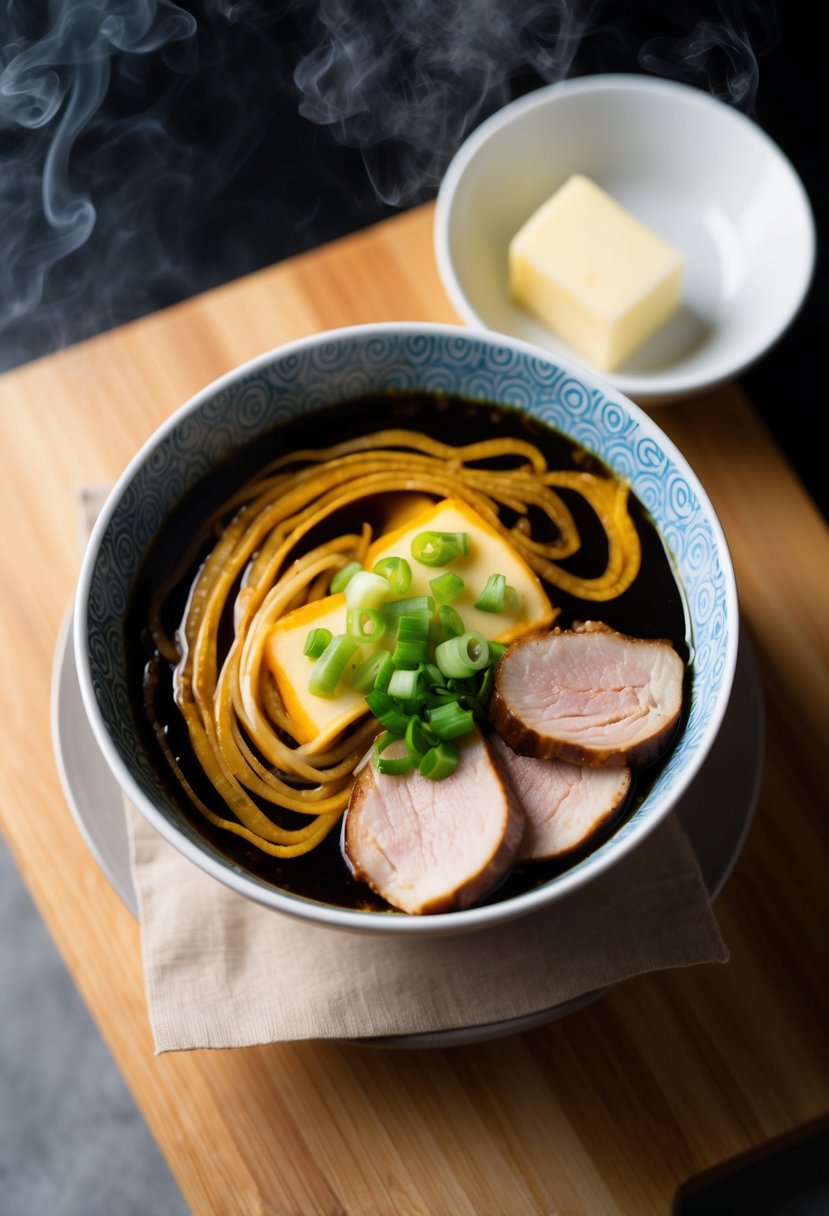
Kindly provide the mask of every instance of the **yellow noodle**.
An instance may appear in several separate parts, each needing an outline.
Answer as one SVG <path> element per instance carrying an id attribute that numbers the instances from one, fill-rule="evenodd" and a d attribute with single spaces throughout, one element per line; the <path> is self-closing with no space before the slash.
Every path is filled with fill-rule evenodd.
<path id="1" fill-rule="evenodd" d="M 263 657 L 273 623 L 295 608 L 326 596 L 333 573 L 353 560 L 363 564 L 373 533 L 365 520 L 359 532 L 337 535 L 309 549 L 306 538 L 328 528 L 337 514 L 377 495 L 410 492 L 464 501 L 507 539 L 533 570 L 553 586 L 590 602 L 620 596 L 637 575 L 641 558 L 638 534 L 628 511 L 628 488 L 612 478 L 584 472 L 549 470 L 542 452 L 526 440 L 503 438 L 453 447 L 413 431 L 389 429 L 325 448 L 295 452 L 272 461 L 207 519 L 178 570 L 162 584 L 151 605 L 150 622 L 159 652 L 175 664 L 174 692 L 198 761 L 233 818 L 215 814 L 190 787 L 165 742 L 165 752 L 194 807 L 214 825 L 244 838 L 268 854 L 289 858 L 313 849 L 331 830 L 347 804 L 354 771 L 377 729 L 371 716 L 354 723 L 322 751 L 292 739 L 290 718 Z M 607 540 L 606 568 L 590 578 L 575 576 L 560 565 L 582 547 L 578 529 L 562 493 L 581 496 L 601 523 Z M 169 639 L 160 623 L 164 598 L 211 545 L 192 584 L 179 630 Z M 230 615 L 233 633 L 231 645 L 220 654 L 220 635 Z M 302 815 L 308 822 L 298 827 L 283 823 L 283 811 Z M 537 518 L 545 519 L 543 540 L 532 534 Z M 505 523 L 503 512 L 516 518 Z"/>

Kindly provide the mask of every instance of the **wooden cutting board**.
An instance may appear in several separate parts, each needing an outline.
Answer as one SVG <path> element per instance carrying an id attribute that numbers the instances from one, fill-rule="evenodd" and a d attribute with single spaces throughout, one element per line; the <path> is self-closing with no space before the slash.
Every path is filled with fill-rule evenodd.
<path id="1" fill-rule="evenodd" d="M 389 1216 L 525 1216 L 530 1213 L 666 1215 L 677 1187 L 689 1176 L 794 1129 L 829 1110 L 826 983 L 829 916 L 825 758 L 829 744 L 829 530 L 746 398 L 734 386 L 654 411 L 657 420 L 687 456 L 714 501 L 733 552 L 745 625 L 753 639 L 766 699 L 767 743 L 759 802 L 748 840 L 715 910 L 732 958 L 727 965 L 643 977 L 627 983 L 575 1015 L 519 1036 L 447 1050 L 403 1051 L 314 1043 L 154 1057 L 146 1016 L 137 926 L 95 863 L 63 799 L 50 741 L 50 695 L 54 649 L 81 562 L 73 496 L 77 485 L 111 482 L 161 421 L 214 377 L 275 345 L 325 328 L 379 320 L 457 321 L 439 283 L 432 252 L 432 209 L 429 205 L 0 377 L 0 566 L 2 570 L 0 820 L 21 872 L 194 1213 Z"/>

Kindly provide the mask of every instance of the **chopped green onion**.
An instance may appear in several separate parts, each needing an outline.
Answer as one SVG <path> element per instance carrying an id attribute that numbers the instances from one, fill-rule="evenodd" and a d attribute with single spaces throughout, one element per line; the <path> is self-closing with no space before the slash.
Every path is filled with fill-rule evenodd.
<path id="1" fill-rule="evenodd" d="M 460 595 L 464 588 L 464 580 L 454 572 L 447 571 L 429 582 L 435 599 L 439 603 L 450 603 Z"/>
<path id="2" fill-rule="evenodd" d="M 385 579 L 374 573 L 360 569 L 350 579 L 345 589 L 345 595 L 347 606 L 351 610 L 359 608 L 379 609 L 384 603 L 390 592 L 389 584 Z"/>
<path id="3" fill-rule="evenodd" d="M 445 682 L 445 678 L 439 668 L 433 663 L 427 662 L 425 665 L 425 673 L 428 680 L 433 686 L 443 686 Z"/>
<path id="4" fill-rule="evenodd" d="M 463 709 L 456 700 L 442 705 L 435 706 L 428 711 L 428 724 L 440 740 L 452 739 L 465 734 L 472 730 L 475 724 L 473 712 Z"/>
<path id="5" fill-rule="evenodd" d="M 313 659 L 318 659 L 332 640 L 332 633 L 329 629 L 322 627 L 311 629 L 304 644 L 303 654 Z"/>
<path id="6" fill-rule="evenodd" d="M 393 671 L 387 689 L 388 695 L 404 700 L 409 700 L 417 696 L 421 682 L 421 672 L 416 669 L 401 669 Z"/>
<path id="7" fill-rule="evenodd" d="M 446 680 L 446 684 L 447 690 L 453 693 L 456 699 L 462 696 L 475 692 L 476 690 L 474 679 L 470 677 L 454 677 Z"/>
<path id="8" fill-rule="evenodd" d="M 367 660 L 355 669 L 348 682 L 351 688 L 360 693 L 365 694 L 378 687 L 385 688 L 394 669 L 394 665 L 390 655 L 387 651 L 380 649 Z M 386 667 L 389 673 L 385 677 L 385 683 L 381 684 Z"/>
<path id="9" fill-rule="evenodd" d="M 330 591 L 333 595 L 343 591 L 351 580 L 362 568 L 359 562 L 352 561 L 336 572 L 332 578 L 330 584 Z"/>
<path id="10" fill-rule="evenodd" d="M 469 692 L 472 686 L 472 680 L 465 677 L 452 677 L 445 680 L 447 689 L 454 694 L 456 698 Z"/>
<path id="11" fill-rule="evenodd" d="M 429 618 L 423 613 L 402 614 L 397 621 L 397 637 L 395 649 L 392 656 L 395 666 L 399 668 L 412 668 L 425 661 L 429 624 Z"/>
<path id="12" fill-rule="evenodd" d="M 309 681 L 309 691 L 316 696 L 331 698 L 336 695 L 337 688 L 346 666 L 358 649 L 358 643 L 346 634 L 340 634 L 333 637 L 314 665 Z"/>
<path id="13" fill-rule="evenodd" d="M 463 678 L 483 669 L 489 663 L 489 653 L 487 641 L 482 634 L 476 631 L 469 631 L 459 636 L 453 637 L 438 645 L 435 652 L 435 662 L 446 677 Z"/>
<path id="14" fill-rule="evenodd" d="M 380 773 L 388 775 L 402 775 L 414 768 L 414 759 L 408 754 L 392 757 L 387 757 L 383 754 L 390 745 L 397 742 L 401 742 L 401 737 L 387 731 L 376 740 L 373 751 L 373 762 Z"/>
<path id="15" fill-rule="evenodd" d="M 458 557 L 469 553 L 469 535 L 465 532 L 447 532 L 425 531 L 414 536 L 411 545 L 411 555 L 421 564 L 434 567 L 446 565 Z"/>
<path id="16" fill-rule="evenodd" d="M 492 613 L 501 613 L 504 607 L 506 580 L 503 574 L 491 574 L 488 578 L 485 587 L 475 602 L 474 606 L 481 611 Z"/>
<path id="17" fill-rule="evenodd" d="M 412 585 L 412 570 L 406 559 L 395 556 L 390 556 L 381 559 L 374 565 L 373 572 L 387 580 L 392 594 L 400 596 L 406 595 Z"/>
<path id="18" fill-rule="evenodd" d="M 415 762 L 419 761 L 426 752 L 437 743 L 437 739 L 431 730 L 426 727 L 421 718 L 416 715 L 412 715 L 408 723 L 405 736 L 406 743 L 409 754 Z"/>
<path id="19" fill-rule="evenodd" d="M 428 707 L 450 702 L 454 702 L 458 700 L 457 694 L 443 687 L 439 687 L 429 690 L 426 700 Z"/>
<path id="20" fill-rule="evenodd" d="M 440 625 L 445 635 L 450 638 L 462 635 L 465 631 L 465 626 L 463 621 L 456 609 L 447 604 L 442 604 L 438 611 L 438 617 Z"/>
<path id="21" fill-rule="evenodd" d="M 376 689 L 365 696 L 365 700 L 370 710 L 382 725 L 393 734 L 399 737 L 404 737 L 410 716 L 401 711 L 394 698 L 387 693 Z"/>
<path id="22" fill-rule="evenodd" d="M 379 640 L 386 631 L 386 621 L 380 612 L 374 609 L 362 607 L 349 610 L 347 614 L 347 633 L 359 643 L 365 643 Z"/>
<path id="23" fill-rule="evenodd" d="M 517 589 L 508 583 L 505 588 L 505 592 L 504 611 L 511 613 L 517 613 L 521 606 L 521 597 Z"/>
<path id="24" fill-rule="evenodd" d="M 494 679 L 494 668 L 491 664 L 483 671 L 479 688 L 476 695 L 476 699 L 482 708 L 486 703 L 489 697 Z"/>
<path id="25" fill-rule="evenodd" d="M 387 691 L 391 677 L 395 670 L 395 666 L 391 654 L 387 651 L 381 650 L 382 658 L 376 674 L 374 686 L 375 690 L 384 692 Z"/>
<path id="26" fill-rule="evenodd" d="M 420 595 L 386 602 L 383 606 L 383 611 L 388 621 L 393 622 L 403 614 L 425 613 L 431 616 L 435 610 L 435 602 L 432 596 Z"/>
<path id="27" fill-rule="evenodd" d="M 418 767 L 422 776 L 431 780 L 441 780 L 451 775 L 458 765 L 460 754 L 457 745 L 449 741 L 442 740 L 439 744 L 427 751 L 420 761 Z"/>
<path id="28" fill-rule="evenodd" d="M 489 641 L 488 645 L 489 649 L 490 663 L 496 665 L 507 649 L 507 645 L 493 641 Z"/>

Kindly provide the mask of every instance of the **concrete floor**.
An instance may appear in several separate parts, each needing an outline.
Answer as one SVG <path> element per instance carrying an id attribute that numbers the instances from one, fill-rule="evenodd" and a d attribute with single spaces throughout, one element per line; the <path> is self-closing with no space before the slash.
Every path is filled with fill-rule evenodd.
<path id="1" fill-rule="evenodd" d="M 21 880 L 5 844 L 0 840 L 0 1127 L 0 1216 L 186 1216 L 188 1209 L 119 1072 L 69 976 Z"/>

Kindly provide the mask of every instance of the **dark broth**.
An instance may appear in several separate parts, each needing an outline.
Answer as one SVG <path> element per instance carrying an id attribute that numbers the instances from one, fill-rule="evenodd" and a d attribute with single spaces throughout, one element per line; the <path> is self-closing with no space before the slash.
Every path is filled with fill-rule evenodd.
<path id="1" fill-rule="evenodd" d="M 235 455 L 184 500 L 157 537 L 135 584 L 126 623 L 133 709 L 139 732 L 170 798 L 200 834 L 237 865 L 271 885 L 311 899 L 349 908 L 394 911 L 365 885 L 352 880 L 340 849 L 340 833 L 336 829 L 310 853 L 291 859 L 272 858 L 235 835 L 214 827 L 193 808 L 173 775 L 156 740 L 156 730 L 163 729 L 172 752 L 198 797 L 225 819 L 231 815 L 194 758 L 185 725 L 172 697 L 172 667 L 155 652 L 147 625 L 151 590 L 174 569 L 203 520 L 270 460 L 287 451 L 328 446 L 365 433 L 392 427 L 415 429 L 445 443 L 459 445 L 484 439 L 508 436 L 529 440 L 542 451 L 552 469 L 575 468 L 607 475 L 607 468 L 586 450 L 548 426 L 514 409 L 452 397 L 419 393 L 388 393 L 349 401 L 283 425 Z M 689 651 L 683 597 L 658 530 L 640 503 L 632 495 L 629 506 L 642 543 L 642 565 L 638 576 L 625 594 L 605 603 L 587 603 L 547 586 L 551 600 L 561 610 L 555 624 L 566 628 L 578 620 L 597 619 L 630 636 L 670 639 L 686 664 L 686 682 L 690 680 Z M 563 565 L 584 577 L 601 573 L 606 557 L 606 542 L 600 525 L 578 495 L 562 492 L 583 536 L 582 550 Z M 536 886 L 573 864 L 580 854 L 558 863 L 536 863 L 516 868 L 487 901 L 502 900 Z M 633 790 L 619 817 L 588 845 L 592 850 L 642 803 L 666 756 L 659 763 L 636 773 Z M 171 637 L 182 618 L 185 602 L 202 554 L 165 603 L 164 622 Z M 378 495 L 356 521 L 342 514 L 325 530 L 333 536 L 363 521 L 380 505 Z M 299 826 L 303 817 L 286 815 L 283 823 Z M 308 536 L 309 546 L 320 538 Z"/>

